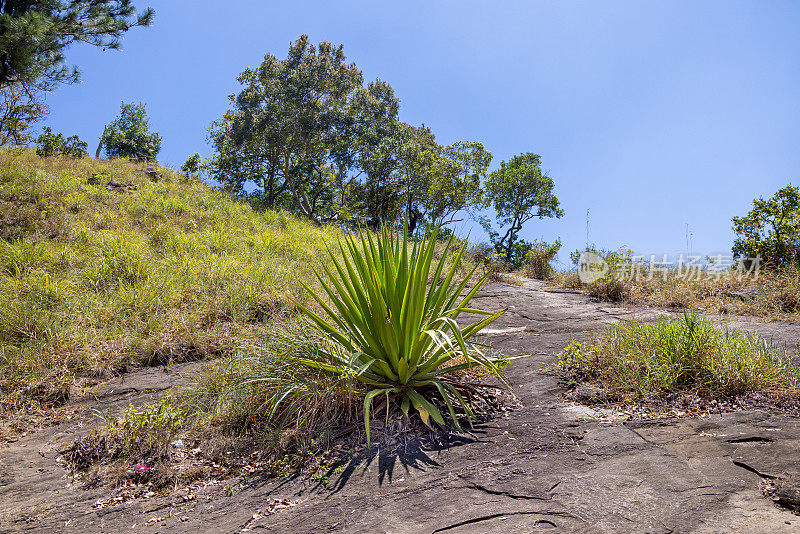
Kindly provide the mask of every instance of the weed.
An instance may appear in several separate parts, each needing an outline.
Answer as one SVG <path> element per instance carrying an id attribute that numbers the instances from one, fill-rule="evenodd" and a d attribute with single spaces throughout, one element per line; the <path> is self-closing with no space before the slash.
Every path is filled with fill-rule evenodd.
<path id="1" fill-rule="evenodd" d="M 525 256 L 524 273 L 528 277 L 540 280 L 546 280 L 552 278 L 555 272 L 551 264 L 552 261 L 556 256 L 562 245 L 559 239 L 553 243 L 548 243 L 544 241 L 534 240 L 530 245 L 532 246 Z"/>
<path id="2" fill-rule="evenodd" d="M 252 344 L 241 347 L 235 354 L 206 364 L 194 381 L 179 397 L 186 413 L 192 414 L 193 423 L 197 429 L 206 428 L 227 435 L 251 434 L 259 437 L 267 448 L 279 456 L 288 453 L 302 453 L 328 447 L 333 440 L 336 431 L 349 425 L 356 420 L 356 410 L 364 393 L 351 381 L 301 364 L 298 360 L 312 358 L 325 347 L 330 348 L 330 343 L 302 323 L 294 321 L 267 327 L 260 338 Z"/>
<path id="3" fill-rule="evenodd" d="M 714 314 L 746 315 L 773 319 L 800 320 L 800 268 L 793 264 L 778 268 L 761 270 L 757 276 L 739 276 L 734 273 L 724 273 L 720 276 L 699 276 L 671 268 L 651 277 L 645 276 L 647 265 L 634 263 L 630 257 L 631 251 L 603 252 L 603 256 L 609 261 L 609 271 L 600 279 L 588 284 L 582 283 L 576 270 L 558 273 L 550 282 L 553 286 L 575 289 L 582 289 L 584 293 L 599 300 L 678 309 L 695 309 Z M 619 276 L 619 273 L 638 274 L 635 276 Z"/>
<path id="4" fill-rule="evenodd" d="M 163 399 L 157 403 L 138 410 L 132 405 L 120 416 L 115 418 L 109 418 L 106 433 L 114 449 L 111 457 L 136 458 L 143 458 L 162 454 L 181 429 L 183 424 L 183 414 L 167 401 Z"/>

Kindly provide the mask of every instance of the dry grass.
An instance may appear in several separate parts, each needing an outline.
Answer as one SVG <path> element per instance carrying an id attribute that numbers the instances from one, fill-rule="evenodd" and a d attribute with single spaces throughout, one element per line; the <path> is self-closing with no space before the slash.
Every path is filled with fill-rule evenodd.
<path id="1" fill-rule="evenodd" d="M 367 448 L 363 422 L 363 404 L 366 388 L 350 377 L 337 376 L 299 363 L 296 358 L 308 359 L 323 347 L 331 348 L 330 341 L 323 338 L 301 321 L 293 319 L 287 322 L 265 325 L 256 342 L 242 346 L 232 353 L 204 364 L 188 387 L 174 392 L 156 404 L 104 416 L 105 423 L 63 451 L 66 461 L 87 485 L 143 486 L 156 490 L 185 485 L 211 474 L 222 478 L 235 474 L 246 464 L 274 475 L 298 472 L 309 474 L 326 470 Z M 376 400 L 371 416 L 373 435 L 385 447 L 428 435 L 429 431 L 420 421 L 406 417 L 397 402 L 382 397 Z M 497 388 L 480 386 L 485 373 L 473 368 L 455 373 L 455 378 L 462 381 L 479 418 L 513 406 L 510 396 Z M 446 409 L 440 401 L 436 406 Z"/>
<path id="2" fill-rule="evenodd" d="M 557 241 L 551 244 L 544 241 L 534 240 L 531 248 L 526 255 L 523 267 L 523 271 L 526 277 L 541 280 L 548 280 L 553 278 L 557 274 L 552 265 L 552 261 L 556 256 L 561 247 L 561 242 Z"/>
<path id="3" fill-rule="evenodd" d="M 178 400 L 196 432 L 208 438 L 214 435 L 231 436 L 255 436 L 263 449 L 285 454 L 330 447 L 338 431 L 356 424 L 364 393 L 355 382 L 301 364 L 294 358 L 308 358 L 331 343 L 311 330 L 300 320 L 268 326 L 256 342 L 242 346 L 233 354 L 205 365 L 192 385 L 181 392 Z"/>
<path id="4" fill-rule="evenodd" d="M 666 277 L 655 276 L 651 279 L 642 276 L 635 280 L 619 280 L 608 276 L 591 284 L 582 284 L 575 271 L 560 273 L 550 282 L 553 286 L 574 289 L 582 289 L 584 293 L 600 300 L 648 306 L 682 309 L 689 308 L 701 310 L 705 313 L 753 316 L 767 319 L 800 320 L 800 272 L 795 265 L 784 269 L 762 271 L 757 278 L 746 276 L 740 278 L 733 274 L 716 278 L 688 279 L 670 271 Z"/>

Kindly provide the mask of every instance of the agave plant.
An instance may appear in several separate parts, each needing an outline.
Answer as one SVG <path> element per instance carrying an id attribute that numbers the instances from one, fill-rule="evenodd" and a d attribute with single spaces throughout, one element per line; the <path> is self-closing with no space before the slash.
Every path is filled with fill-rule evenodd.
<path id="1" fill-rule="evenodd" d="M 375 236 L 368 231 L 357 231 L 338 242 L 341 260 L 329 249 L 330 266 L 323 266 L 324 275 L 316 274 L 332 306 L 308 287 L 304 286 L 325 312 L 319 314 L 302 305 L 298 305 L 312 325 L 333 341 L 331 350 L 322 349 L 314 359 L 297 359 L 307 365 L 330 372 L 350 376 L 369 387 L 364 400 L 365 429 L 369 442 L 369 413 L 372 400 L 379 395 L 396 396 L 407 417 L 412 406 L 426 425 L 431 427 L 430 419 L 441 425 L 445 424 L 441 412 L 431 401 L 431 394 L 441 396 L 457 429 L 461 429 L 453 405 L 458 402 L 471 424 L 474 414 L 452 377 L 453 372 L 479 366 L 494 375 L 508 388 L 495 357 L 485 355 L 478 345 L 468 340 L 503 314 L 505 309 L 494 313 L 466 307 L 486 283 L 487 275 L 466 292 L 467 285 L 476 268 L 458 282 L 455 277 L 464 251 L 464 245 L 453 254 L 451 266 L 446 266 L 453 239 L 449 239 L 440 260 L 434 261 L 438 227 L 420 242 L 407 243 L 406 232 L 394 233 L 385 228 Z M 481 315 L 481 319 L 461 328 L 455 319 L 463 313 Z"/>

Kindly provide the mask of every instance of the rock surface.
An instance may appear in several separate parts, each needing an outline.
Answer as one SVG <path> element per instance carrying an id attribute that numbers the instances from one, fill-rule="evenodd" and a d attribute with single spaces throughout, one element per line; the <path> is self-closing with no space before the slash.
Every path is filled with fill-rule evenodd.
<path id="1" fill-rule="evenodd" d="M 136 185 L 132 183 L 123 183 L 117 182 L 113 180 L 109 180 L 106 184 L 106 189 L 110 191 L 121 192 L 129 192 L 133 191 L 137 189 Z"/>
<path id="2" fill-rule="evenodd" d="M 590 332 L 626 318 L 652 319 L 666 313 L 658 310 L 635 310 L 591 302 L 582 295 L 546 292 L 539 282 L 525 281 L 519 286 L 492 284 L 475 301 L 486 309 L 510 308 L 487 332 L 485 341 L 510 354 L 531 354 L 510 364 L 507 373 L 523 406 L 506 417 L 484 424 L 460 442 L 425 450 L 409 449 L 397 454 L 381 451 L 364 464 L 348 466 L 342 473 L 332 473 L 327 487 L 312 480 L 247 478 L 198 490 L 194 500 L 183 502 L 177 497 L 134 500 L 98 510 L 91 505 L 106 494 L 103 489 L 85 490 L 72 483 L 53 458 L 61 443 L 69 439 L 75 427 L 63 426 L 32 434 L 0 450 L 0 532 L 81 532 L 238 532 L 312 533 L 325 532 L 458 533 L 565 532 L 800 532 L 800 518 L 763 495 L 763 481 L 795 480 L 800 476 L 800 419 L 758 411 L 717 414 L 695 418 L 608 422 L 601 411 L 567 402 L 558 378 L 541 370 L 556 363 L 556 354 L 574 338 L 581 340 Z M 730 325 L 756 331 L 784 345 L 796 347 L 800 334 L 799 323 L 760 323 L 739 319 Z M 141 379 L 134 375 L 108 386 L 107 395 L 140 393 L 139 382 L 153 395 L 164 382 L 180 382 L 179 371 L 165 378 L 152 372 Z"/>
<path id="3" fill-rule="evenodd" d="M 152 182 L 157 182 L 161 180 L 162 174 L 157 170 L 153 168 L 146 168 L 142 169 L 139 169 L 134 172 L 138 173 L 142 173 L 147 175 Z"/>

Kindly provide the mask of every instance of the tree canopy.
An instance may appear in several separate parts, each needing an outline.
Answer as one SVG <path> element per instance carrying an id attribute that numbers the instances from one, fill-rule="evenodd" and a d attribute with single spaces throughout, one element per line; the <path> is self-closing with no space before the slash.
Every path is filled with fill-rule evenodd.
<path id="1" fill-rule="evenodd" d="M 735 257 L 744 259 L 759 257 L 767 263 L 780 266 L 800 260 L 800 188 L 788 184 L 766 200 L 761 197 L 753 201 L 753 208 L 746 216 L 732 218 L 733 230 L 736 235 L 732 251 Z"/>
<path id="2" fill-rule="evenodd" d="M 87 150 L 88 145 L 84 142 L 76 135 L 65 138 L 63 134 L 59 133 L 54 133 L 50 127 L 45 127 L 42 134 L 36 139 L 37 148 L 36 152 L 40 157 L 66 156 L 76 158 L 81 158 L 88 155 Z"/>
<path id="3" fill-rule="evenodd" d="M 143 158 L 149 160 L 154 160 L 161 148 L 161 136 L 157 133 L 150 132 L 149 120 L 147 116 L 145 106 L 141 104 L 130 104 L 122 103 L 119 116 L 115 120 L 105 127 L 104 132 L 101 138 L 101 143 L 109 157 Z"/>
<path id="4" fill-rule="evenodd" d="M 135 26 L 147 26 L 152 23 L 154 12 L 150 7 L 138 13 L 129 0 L 0 0 L 0 87 L 16 84 L 41 90 L 51 90 L 61 83 L 71 83 L 80 79 L 77 67 L 66 67 L 65 51 L 72 43 L 81 42 L 105 49 L 119 49 L 121 35 Z"/>
<path id="5" fill-rule="evenodd" d="M 481 180 L 485 177 L 492 155 L 478 142 L 459 142 L 446 147 L 438 145 L 430 128 L 408 125 L 398 120 L 399 102 L 391 86 L 380 79 L 365 84 L 362 73 L 355 64 L 347 62 L 342 46 L 324 42 L 316 46 L 304 35 L 290 45 L 288 56 L 281 60 L 268 53 L 259 68 L 246 70 L 237 78 L 243 90 L 228 97 L 232 108 L 210 126 L 209 137 L 216 151 L 208 166 L 210 176 L 234 194 L 259 196 L 265 207 L 290 209 L 319 223 L 334 220 L 377 226 L 406 216 L 412 231 L 425 221 L 453 222 L 455 213 L 482 205 Z"/>
<path id="6" fill-rule="evenodd" d="M 20 84 L 0 85 L 0 146 L 21 145 L 28 143 L 33 140 L 30 132 L 32 126 L 47 115 L 47 109 L 38 90 L 24 87 Z"/>
<path id="7" fill-rule="evenodd" d="M 558 199 L 553 193 L 554 183 L 552 179 L 541 171 L 541 156 L 530 152 L 514 156 L 509 162 L 503 161 L 499 169 L 492 172 L 485 183 L 486 194 L 497 215 L 497 221 L 500 226 L 500 232 L 493 230 L 487 220 L 484 224 L 498 253 L 502 253 L 508 263 L 515 264 L 521 261 L 527 251 L 524 241 L 517 242 L 518 234 L 525 223 L 534 218 L 554 217 L 559 218 L 564 214 Z"/>
<path id="8" fill-rule="evenodd" d="M 268 53 L 258 69 L 247 69 L 237 78 L 244 89 L 229 98 L 233 108 L 211 126 L 210 137 L 216 151 L 211 167 L 212 176 L 233 192 L 241 193 L 245 184 L 251 182 L 261 190 L 269 208 L 289 204 L 301 214 L 318 221 L 335 218 L 335 195 L 331 195 L 334 185 L 343 188 L 349 171 L 365 159 L 370 147 L 379 145 L 391 132 L 397 115 L 398 103 L 389 85 L 379 81 L 364 86 L 362 73 L 352 64 L 347 64 L 342 47 L 323 42 L 318 47 L 311 44 L 307 36 L 302 36 L 290 46 L 288 58 L 280 60 Z"/>

